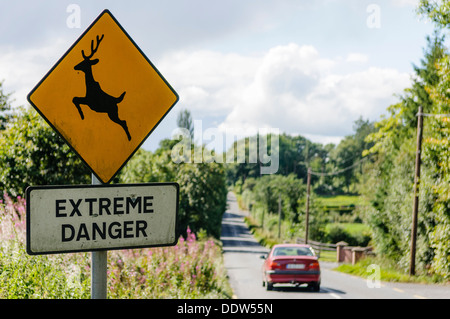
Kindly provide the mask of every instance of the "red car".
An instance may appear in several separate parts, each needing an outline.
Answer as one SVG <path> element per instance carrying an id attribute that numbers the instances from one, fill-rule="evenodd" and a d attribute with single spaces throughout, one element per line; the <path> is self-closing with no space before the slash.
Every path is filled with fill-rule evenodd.
<path id="1" fill-rule="evenodd" d="M 266 290 L 272 290 L 274 284 L 282 283 L 284 284 L 289 283 L 297 285 L 306 284 L 314 291 L 320 291 L 321 275 L 319 261 L 311 246 L 302 244 L 280 244 L 274 246 L 267 257 L 262 255 L 261 258 L 265 259 L 262 269 L 263 274 L 263 286 L 266 286 Z"/>

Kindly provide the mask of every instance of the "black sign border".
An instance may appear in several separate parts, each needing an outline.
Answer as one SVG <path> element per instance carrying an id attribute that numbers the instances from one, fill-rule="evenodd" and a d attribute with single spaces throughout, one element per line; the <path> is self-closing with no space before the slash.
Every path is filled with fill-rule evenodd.
<path id="1" fill-rule="evenodd" d="M 160 123 L 172 109 L 179 100 L 179 96 L 177 93 L 139 47 L 126 31 L 108 9 L 104 9 L 101 13 L 81 35 L 39 82 L 27 96 L 27 100 L 40 115 L 50 126 L 66 143 L 77 155 L 82 161 L 97 178 L 100 181 L 106 184 L 110 183 L 117 174 L 126 164 L 142 145 L 157 127 Z M 55 69 L 73 49 L 78 43 L 90 30 L 104 14 L 108 14 L 119 27 L 126 36 L 146 60 L 149 64 L 157 73 L 176 97 L 175 101 L 169 108 L 156 124 L 131 153 L 129 157 L 124 162 L 111 177 L 109 180 L 105 181 L 101 179 L 88 163 L 84 159 L 64 136 L 56 128 L 30 99 L 32 95 Z"/>
<path id="2" fill-rule="evenodd" d="M 30 255 L 38 255 L 59 254 L 68 253 L 87 252 L 98 251 L 119 250 L 134 249 L 158 247 L 165 247 L 174 246 L 178 243 L 178 239 L 180 235 L 178 231 L 179 215 L 179 184 L 174 182 L 169 182 L 165 183 L 150 183 L 128 184 L 115 184 L 93 185 L 55 185 L 33 186 L 27 187 L 26 192 L 26 252 Z M 112 188 L 135 187 L 147 187 L 151 186 L 175 186 L 176 190 L 176 205 L 175 228 L 175 241 L 172 243 L 157 245 L 144 245 L 113 247 L 93 249 L 87 249 L 67 250 L 59 251 L 37 252 L 33 252 L 31 249 L 31 238 L 30 197 L 32 190 L 55 189 L 77 189 L 82 188 L 86 189 L 101 188 Z"/>

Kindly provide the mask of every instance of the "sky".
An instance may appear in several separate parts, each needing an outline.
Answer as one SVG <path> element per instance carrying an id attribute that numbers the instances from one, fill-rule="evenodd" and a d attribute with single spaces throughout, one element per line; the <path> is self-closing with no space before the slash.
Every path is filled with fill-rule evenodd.
<path id="1" fill-rule="evenodd" d="M 172 110 L 143 144 L 144 149 L 155 150 L 162 138 L 170 138 L 175 131 L 177 114 L 183 109 L 189 109 L 196 124 L 196 140 L 205 143 L 201 134 L 205 129 L 212 128 L 219 132 L 235 129 L 240 129 L 252 134 L 259 130 L 277 129 L 288 134 L 300 134 L 317 143 L 338 143 L 344 137 L 353 133 L 353 123 L 360 118 L 376 121 L 410 84 L 414 64 L 419 65 L 426 45 L 426 36 L 433 34 L 433 25 L 416 15 L 415 10 L 418 0 L 233 0 L 103 1 L 22 0 L 12 1 L 0 0 L 0 77 L 6 92 L 12 92 L 13 106 L 28 105 L 25 97 L 104 9 L 109 9 L 114 16 L 179 95 L 180 100 Z"/>

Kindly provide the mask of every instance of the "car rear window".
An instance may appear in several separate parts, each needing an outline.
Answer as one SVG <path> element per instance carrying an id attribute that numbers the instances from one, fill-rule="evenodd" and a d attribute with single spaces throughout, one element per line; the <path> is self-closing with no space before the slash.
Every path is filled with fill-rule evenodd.
<path id="1" fill-rule="evenodd" d="M 307 247 L 276 247 L 273 252 L 273 256 L 314 256 L 314 253 L 311 248 Z"/>

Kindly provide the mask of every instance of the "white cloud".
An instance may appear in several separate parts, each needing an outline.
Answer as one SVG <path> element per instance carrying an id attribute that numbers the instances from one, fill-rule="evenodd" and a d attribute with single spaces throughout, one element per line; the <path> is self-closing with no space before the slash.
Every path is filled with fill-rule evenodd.
<path id="1" fill-rule="evenodd" d="M 393 94 L 402 92 L 409 84 L 409 75 L 393 69 L 370 67 L 366 67 L 367 56 L 357 53 L 348 54 L 346 60 L 339 57 L 331 59 L 322 57 L 314 46 L 291 44 L 279 46 L 257 55 L 246 55 L 205 50 L 197 51 L 179 51 L 166 56 L 155 63 L 161 72 L 180 95 L 179 107 L 189 108 L 196 118 L 214 118 L 218 127 L 222 130 L 233 128 L 244 128 L 250 131 L 255 131 L 259 128 L 279 128 L 281 132 L 308 136 L 319 142 L 330 141 L 336 142 L 341 137 L 352 133 L 353 122 L 361 116 L 375 121 L 385 111 L 386 107 L 395 102 Z M 26 95 L 65 51 L 68 44 L 61 40 L 42 48 L 17 51 L 10 47 L 0 47 L 0 79 L 5 79 L 6 92 L 15 91 L 16 105 L 26 104 Z M 347 74 L 341 72 L 348 66 L 352 66 Z M 355 72 L 355 65 L 359 68 Z"/>
<path id="2" fill-rule="evenodd" d="M 392 0 L 393 4 L 396 6 L 401 7 L 410 6 L 417 7 L 420 1 L 421 0 Z"/>
<path id="3" fill-rule="evenodd" d="M 4 80 L 5 93 L 12 92 L 13 106 L 23 105 L 27 104 L 26 96 L 40 80 L 50 69 L 57 61 L 59 57 L 63 55 L 64 51 L 68 46 L 66 41 L 59 39 L 47 46 L 43 46 L 39 48 L 31 48 L 24 50 L 18 50 L 12 46 L 0 46 L 0 80 Z"/>
<path id="4" fill-rule="evenodd" d="M 210 51 L 197 51 L 193 52 L 182 51 L 168 55 L 156 63 L 160 71 L 173 86 L 180 96 L 180 104 L 196 113 L 205 116 L 223 116 L 233 109 L 234 105 L 242 99 L 242 91 L 250 85 L 258 68 L 261 59 L 257 57 L 237 55 L 238 54 L 226 54 Z"/>
<path id="5" fill-rule="evenodd" d="M 180 52 L 164 58 L 160 63 L 163 74 L 167 74 L 180 94 L 180 104 L 192 110 L 195 116 L 221 116 L 224 120 L 218 125 L 222 130 L 239 127 L 255 131 L 259 128 L 278 128 L 283 132 L 308 136 L 319 142 L 336 142 L 339 138 L 352 133 L 353 122 L 362 116 L 371 120 L 377 120 L 390 104 L 396 102 L 394 94 L 400 92 L 410 84 L 410 75 L 388 68 L 365 67 L 363 62 L 359 70 L 346 74 L 334 72 L 335 69 L 345 69 L 346 64 L 353 64 L 367 61 L 367 56 L 360 54 L 349 54 L 346 59 L 339 58 L 331 59 L 322 58 L 315 47 L 290 44 L 275 47 L 260 56 L 248 56 L 207 51 L 191 52 Z"/>
<path id="6" fill-rule="evenodd" d="M 347 56 L 346 61 L 349 62 L 364 63 L 368 62 L 369 58 L 368 56 L 360 53 L 351 53 Z"/>

